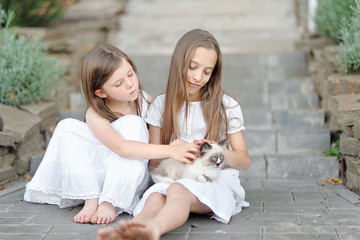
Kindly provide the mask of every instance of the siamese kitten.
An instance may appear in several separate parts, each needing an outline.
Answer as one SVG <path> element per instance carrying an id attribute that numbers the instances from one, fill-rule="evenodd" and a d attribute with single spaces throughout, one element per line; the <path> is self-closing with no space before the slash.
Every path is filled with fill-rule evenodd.
<path id="1" fill-rule="evenodd" d="M 178 179 L 184 178 L 188 178 L 203 182 L 216 180 L 219 170 L 222 169 L 225 163 L 224 160 L 224 149 L 228 140 L 225 139 L 214 144 L 204 143 L 200 146 L 200 156 L 191 164 L 185 164 L 181 162 L 171 159 L 166 159 L 161 162 L 157 167 L 151 170 L 151 174 L 152 178 L 155 183 L 160 182 L 165 182 L 170 183 Z"/>

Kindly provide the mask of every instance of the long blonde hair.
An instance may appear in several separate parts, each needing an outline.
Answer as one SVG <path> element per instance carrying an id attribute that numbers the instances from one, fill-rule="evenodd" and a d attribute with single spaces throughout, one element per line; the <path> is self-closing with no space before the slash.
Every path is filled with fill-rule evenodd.
<path id="1" fill-rule="evenodd" d="M 201 102 L 204 118 L 206 122 L 206 133 L 204 138 L 211 140 L 218 141 L 223 137 L 224 127 L 226 134 L 228 127 L 226 113 L 222 101 L 223 92 L 221 84 L 222 66 L 222 57 L 219 45 L 213 35 L 206 31 L 199 29 L 194 29 L 183 35 L 178 41 L 172 56 L 171 61 L 166 92 L 165 106 L 162 118 L 161 141 L 164 145 L 179 137 L 180 133 L 178 120 L 180 110 L 185 102 L 185 108 L 186 120 L 190 100 L 187 87 L 187 83 L 189 63 L 197 47 L 202 47 L 214 50 L 217 55 L 217 60 L 209 81 L 201 90 Z"/>
<path id="2" fill-rule="evenodd" d="M 121 61 L 127 61 L 131 66 L 137 75 L 137 70 L 135 65 L 131 59 L 123 52 L 115 46 L 108 44 L 101 44 L 89 51 L 83 60 L 81 68 L 81 84 L 87 105 L 95 110 L 99 115 L 112 122 L 119 118 L 122 114 L 120 113 L 112 112 L 105 103 L 105 99 L 98 97 L 95 93 L 96 90 L 102 88 L 103 84 L 110 78 L 115 71 L 119 68 Z M 140 115 L 141 111 L 141 99 L 139 95 L 135 103 L 135 106 L 137 115 Z M 139 83 L 139 90 L 143 89 L 139 81 Z M 140 91 L 140 96 L 141 95 L 142 91 Z"/>

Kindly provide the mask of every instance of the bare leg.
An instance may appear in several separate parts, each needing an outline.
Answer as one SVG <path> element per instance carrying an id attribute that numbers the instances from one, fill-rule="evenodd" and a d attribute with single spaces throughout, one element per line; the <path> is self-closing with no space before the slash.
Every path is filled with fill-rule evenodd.
<path id="1" fill-rule="evenodd" d="M 182 184 L 175 183 L 170 186 L 166 199 L 166 203 L 154 217 L 142 220 L 145 222 L 139 222 L 135 220 L 128 222 L 119 222 L 119 226 L 122 236 L 138 240 L 159 240 L 160 236 L 181 226 L 185 223 L 190 213 L 190 212 L 203 213 L 207 213 L 211 211 L 207 206 L 203 204 L 188 190 Z M 146 208 L 142 211 L 148 211 Z M 146 204 L 145 208 L 149 206 Z"/>
<path id="2" fill-rule="evenodd" d="M 76 215 L 74 217 L 74 221 L 78 223 L 89 223 L 91 218 L 95 213 L 97 211 L 98 205 L 98 200 L 97 198 L 95 199 L 91 199 L 85 200 L 85 202 L 84 206 L 80 212 Z"/>
<path id="3" fill-rule="evenodd" d="M 105 201 L 99 205 L 97 210 L 96 212 L 91 218 L 90 222 L 94 224 L 106 224 L 110 223 L 114 221 L 116 217 L 116 210 L 114 206 L 110 203 Z"/>
<path id="4" fill-rule="evenodd" d="M 142 222 L 146 221 L 146 220 L 154 217 L 166 203 L 166 196 L 162 194 L 158 193 L 152 193 L 147 199 L 145 203 L 145 205 L 142 211 L 136 216 L 135 216 L 133 220 L 137 222 Z"/>

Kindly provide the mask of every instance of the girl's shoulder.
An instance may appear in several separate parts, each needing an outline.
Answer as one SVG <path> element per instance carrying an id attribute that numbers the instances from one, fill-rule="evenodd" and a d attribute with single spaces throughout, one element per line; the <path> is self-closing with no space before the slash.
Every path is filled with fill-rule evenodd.
<path id="1" fill-rule="evenodd" d="M 164 106 L 165 104 L 165 100 L 166 96 L 165 94 L 161 94 L 157 96 L 156 96 L 153 102 L 152 101 L 152 105 L 154 105 L 158 107 Z"/>
<path id="2" fill-rule="evenodd" d="M 222 101 L 225 107 L 234 107 L 239 106 L 239 103 L 232 97 L 224 93 L 222 97 Z"/>

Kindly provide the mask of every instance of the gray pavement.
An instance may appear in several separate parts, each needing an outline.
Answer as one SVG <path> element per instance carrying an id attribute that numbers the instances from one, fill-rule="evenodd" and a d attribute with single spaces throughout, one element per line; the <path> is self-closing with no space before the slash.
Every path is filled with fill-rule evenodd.
<path id="1" fill-rule="evenodd" d="M 360 239 L 360 200 L 359 196 L 347 189 L 342 185 L 335 185 L 327 184 L 323 186 L 318 185 L 316 179 L 301 180 L 253 179 L 244 179 L 242 184 L 246 192 L 246 200 L 250 203 L 250 207 L 245 209 L 237 215 L 233 216 L 229 224 L 220 223 L 206 215 L 200 215 L 192 214 L 183 226 L 163 236 L 162 239 L 169 240 L 235 239 L 258 240 L 286 239 L 293 240 L 303 239 L 350 240 Z M 22 182 L 0 191 L 0 239 L 96 239 L 96 230 L 106 225 L 79 224 L 73 222 L 73 216 L 80 211 L 81 206 L 62 209 L 54 205 L 36 204 L 23 201 L 25 182 Z M 129 214 L 120 214 L 116 219 L 131 219 Z"/>

